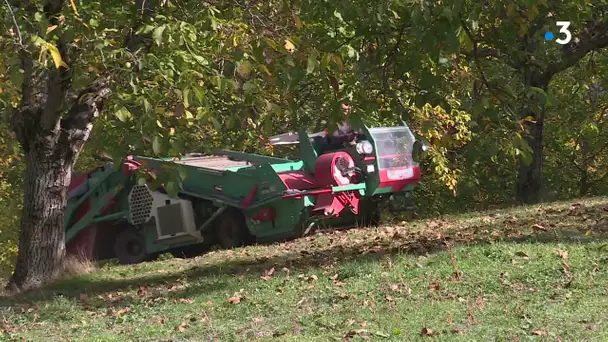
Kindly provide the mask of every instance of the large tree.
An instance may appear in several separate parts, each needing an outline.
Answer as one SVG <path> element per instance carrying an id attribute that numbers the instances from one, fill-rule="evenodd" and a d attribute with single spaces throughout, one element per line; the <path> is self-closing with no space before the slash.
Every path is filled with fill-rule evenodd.
<path id="1" fill-rule="evenodd" d="M 26 165 L 24 207 L 21 228 L 19 252 L 16 271 L 10 282 L 20 288 L 37 285 L 46 281 L 52 276 L 46 270 L 56 270 L 66 252 L 61 242 L 64 238 L 64 231 L 57 228 L 63 225 L 66 200 L 66 189 L 70 182 L 71 170 L 90 131 L 93 117 L 98 116 L 105 100 L 111 94 L 106 80 L 99 79 L 84 90 L 69 105 L 65 101 L 72 85 L 72 72 L 68 65 L 72 60 L 67 42 L 61 39 L 52 44 L 38 40 L 37 31 L 32 32 L 24 25 L 16 24 L 11 31 L 17 40 L 14 47 L 18 52 L 20 71 L 23 75 L 20 104 L 12 115 L 11 126 L 24 151 Z M 27 1 L 9 9 L 15 23 L 27 15 L 32 17 L 44 15 L 46 21 L 56 29 L 63 23 L 60 17 L 64 1 L 48 1 L 40 12 L 35 3 Z M 55 68 L 40 68 L 37 45 L 43 47 L 57 63 Z M 36 27 L 34 23 L 26 26 Z"/>
<path id="2" fill-rule="evenodd" d="M 3 31 L 4 59 L 12 76 L 10 81 L 14 87 L 20 86 L 18 101 L 10 115 L 10 125 L 23 151 L 26 168 L 24 182 L 23 211 L 20 230 L 19 251 L 14 274 L 10 280 L 9 287 L 23 290 L 43 284 L 55 276 L 65 258 L 64 229 L 64 215 L 68 188 L 73 167 L 93 128 L 93 120 L 102 113 L 104 105 L 112 93 L 111 85 L 117 73 L 109 68 L 95 73 L 95 64 L 86 59 L 91 55 L 92 44 L 113 39 L 104 36 L 112 31 L 97 32 L 100 4 L 89 4 L 80 15 L 75 1 L 52 0 L 44 1 L 5 1 L 6 22 L 10 22 L 8 33 Z M 120 15 L 119 8 L 115 2 L 106 5 Z M 126 48 L 132 48 L 128 39 Z"/>
<path id="3" fill-rule="evenodd" d="M 193 118 L 188 106 L 188 94 L 184 94 L 184 83 L 197 85 L 195 92 L 200 103 L 204 100 L 203 79 L 208 80 L 212 74 L 220 84 L 213 89 L 225 89 L 226 82 L 214 57 L 222 58 L 234 48 L 224 49 L 222 41 L 243 32 L 241 28 L 215 16 L 219 11 L 209 4 L 202 7 L 190 1 L 188 9 L 167 1 L 156 0 L 79 2 L 74 0 L 16 1 L 4 0 L 2 8 L 8 31 L 2 32 L 3 62 L 8 79 L 3 79 L 3 85 L 9 90 L 4 95 L 13 108 L 10 117 L 10 125 L 22 148 L 25 165 L 23 208 L 20 230 L 19 251 L 15 269 L 8 286 L 15 289 L 24 290 L 46 283 L 55 277 L 65 257 L 64 221 L 67 193 L 73 167 L 91 133 L 95 119 L 109 106 L 118 120 L 104 120 L 105 127 L 123 128 L 123 143 L 132 144 L 137 136 L 146 146 L 160 154 L 170 146 L 172 155 L 179 153 L 176 141 L 169 136 L 181 136 L 159 123 L 171 112 L 174 126 Z M 134 128 L 132 135 L 126 128 Z"/>
<path id="4" fill-rule="evenodd" d="M 519 167 L 516 191 L 517 201 L 524 203 L 534 203 L 542 200 L 543 188 L 542 175 L 543 165 L 544 128 L 547 114 L 547 109 L 552 97 L 547 91 L 554 76 L 574 66 L 590 52 L 600 50 L 608 46 L 608 6 L 606 1 L 564 1 L 507 1 L 465 2 L 462 15 L 462 27 L 468 38 L 469 60 L 473 61 L 480 78 L 480 85 L 485 91 L 484 97 L 498 99 L 502 105 L 498 107 L 503 114 L 511 114 L 513 121 L 522 123 L 523 132 L 512 131 L 519 137 Z M 552 32 L 554 40 L 546 40 L 545 32 Z M 570 25 L 558 25 L 561 20 Z M 560 46 L 558 40 L 566 42 Z"/>

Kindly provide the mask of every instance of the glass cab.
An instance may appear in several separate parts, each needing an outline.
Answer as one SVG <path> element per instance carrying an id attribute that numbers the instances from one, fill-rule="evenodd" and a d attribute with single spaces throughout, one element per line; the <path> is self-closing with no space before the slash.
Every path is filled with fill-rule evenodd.
<path id="1" fill-rule="evenodd" d="M 369 165 L 374 165 L 377 176 L 368 178 L 368 189 L 375 194 L 403 191 L 409 185 L 417 183 L 420 179 L 420 165 L 413 159 L 412 152 L 416 138 L 407 125 L 403 124 L 403 126 L 367 128 L 367 132 L 366 137 L 370 142 L 373 147 L 374 152 L 364 159 L 369 176 L 371 176 L 372 169 Z"/>

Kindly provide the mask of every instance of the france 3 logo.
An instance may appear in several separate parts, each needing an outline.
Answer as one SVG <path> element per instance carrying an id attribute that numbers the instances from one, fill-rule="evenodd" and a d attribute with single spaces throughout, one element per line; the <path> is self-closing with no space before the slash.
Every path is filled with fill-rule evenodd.
<path id="1" fill-rule="evenodd" d="M 572 34 L 569 30 L 571 23 L 570 21 L 557 21 L 556 26 L 560 28 L 558 33 L 558 37 L 556 40 L 553 32 L 549 31 L 545 33 L 545 41 L 553 41 L 555 38 L 555 42 L 559 44 L 564 45 L 570 42 L 572 38 Z"/>

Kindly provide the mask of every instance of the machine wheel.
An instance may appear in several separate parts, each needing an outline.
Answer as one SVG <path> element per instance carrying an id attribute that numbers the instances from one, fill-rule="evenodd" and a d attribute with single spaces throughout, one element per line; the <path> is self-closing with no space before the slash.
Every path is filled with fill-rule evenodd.
<path id="1" fill-rule="evenodd" d="M 180 258 L 184 259 L 193 258 L 203 254 L 207 252 L 211 249 L 211 246 L 207 244 L 196 244 L 175 248 L 170 251 L 171 255 L 176 258 Z"/>
<path id="2" fill-rule="evenodd" d="M 360 201 L 359 213 L 356 217 L 356 222 L 357 226 L 364 227 L 376 227 L 380 225 L 381 216 L 379 207 L 377 202 L 373 201 Z"/>
<path id="3" fill-rule="evenodd" d="M 136 230 L 131 227 L 120 232 L 116 237 L 114 247 L 115 254 L 121 265 L 122 264 L 135 264 L 147 261 L 153 261 L 158 257 L 158 253 L 152 254 L 148 254 L 145 249 L 145 240 Z"/>
<path id="4" fill-rule="evenodd" d="M 245 246 L 251 243 L 253 239 L 248 230 L 243 214 L 237 209 L 230 208 L 218 217 L 218 222 L 216 226 L 216 235 L 220 246 L 224 249 L 228 249 Z"/>

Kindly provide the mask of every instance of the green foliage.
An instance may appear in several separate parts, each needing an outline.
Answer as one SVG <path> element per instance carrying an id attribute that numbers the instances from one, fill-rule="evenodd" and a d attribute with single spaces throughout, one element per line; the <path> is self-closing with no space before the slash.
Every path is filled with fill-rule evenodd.
<path id="1" fill-rule="evenodd" d="M 432 170 L 433 174 L 451 190 L 455 191 L 458 182 L 461 175 L 462 169 L 453 167 L 459 163 L 461 164 L 463 160 L 450 160 L 450 156 L 458 156 L 457 151 L 465 146 L 471 139 L 471 132 L 469 128 L 471 116 L 466 112 L 454 109 L 448 114 L 441 106 L 432 107 L 428 103 L 419 109 L 414 107 L 414 114 L 412 118 L 418 135 L 431 143 L 430 158 L 434 167 Z M 456 108 L 458 104 L 452 100 L 451 107 Z"/>
<path id="2" fill-rule="evenodd" d="M 72 1 L 64 7 L 57 27 L 43 16 L 43 1 L 33 1 L 34 15 L 29 14 L 18 1 L 0 5 L 0 19 L 7 30 L 0 31 L 0 104 L 1 118 L 0 218 L 8 246 L 2 253 L 14 251 L 23 164 L 19 160 L 20 152 L 8 130 L 10 111 L 19 104 L 23 74 L 17 54 L 19 44 L 26 46 L 38 67 L 56 68 L 65 64 L 74 75 L 73 87 L 77 92 L 101 75 L 111 75 L 114 97 L 105 105 L 105 115 L 98 119 L 76 167 L 80 172 L 129 154 L 177 157 L 188 152 L 208 152 L 218 147 L 280 155 L 266 144 L 269 136 L 304 126 L 315 132 L 343 119 L 341 103 L 349 103 L 353 114 L 374 125 L 393 125 L 403 119 L 420 135 L 431 142 L 432 150 L 424 165 L 423 184 L 418 194 L 422 215 L 512 202 L 518 159 L 528 163 L 533 159 L 527 137 L 529 125 L 545 115 L 546 147 L 544 172 L 549 190 L 556 197 L 570 197 L 579 193 L 582 176 L 592 185 L 585 194 L 606 192 L 606 94 L 591 102 L 587 90 L 593 83 L 608 89 L 602 77 L 608 70 L 608 60 L 599 53 L 581 60 L 568 58 L 568 50 L 544 41 L 544 31 L 556 31 L 555 19 L 571 21 L 572 36 L 586 38 L 586 28 L 602 24 L 605 1 L 475 1 L 420 2 L 343 0 L 331 2 L 306 0 L 262 2 L 222 1 L 205 2 L 166 0 L 129 1 Z M 549 87 L 530 83 L 531 76 L 548 70 L 556 73 Z M 170 178 L 154 180 L 174 190 L 181 184 L 178 170 Z M 58 54 L 61 38 L 77 53 L 69 60 Z"/>
<path id="3" fill-rule="evenodd" d="M 608 70 L 608 59 L 604 55 L 594 54 L 583 60 L 580 65 L 561 76 L 555 83 L 555 111 L 558 115 L 547 129 L 547 145 L 553 154 L 549 155 L 548 162 L 553 166 L 561 168 L 561 172 L 552 174 L 548 173 L 547 178 L 552 188 L 564 193 L 576 193 L 582 196 L 603 193 L 608 190 L 606 186 L 608 157 L 608 95 L 606 91 L 608 84 L 601 75 L 605 75 Z"/>
<path id="4" fill-rule="evenodd" d="M 20 217 L 19 214 L 22 208 L 22 193 L 21 195 L 23 166 L 22 157 L 19 147 L 15 142 L 14 136 L 10 134 L 6 124 L 7 120 L 0 120 L 0 231 L 0 277 L 10 274 L 15 257 L 17 253 L 17 249 L 19 238 L 18 226 Z M 1 113 L 4 116 L 7 112 Z"/>

